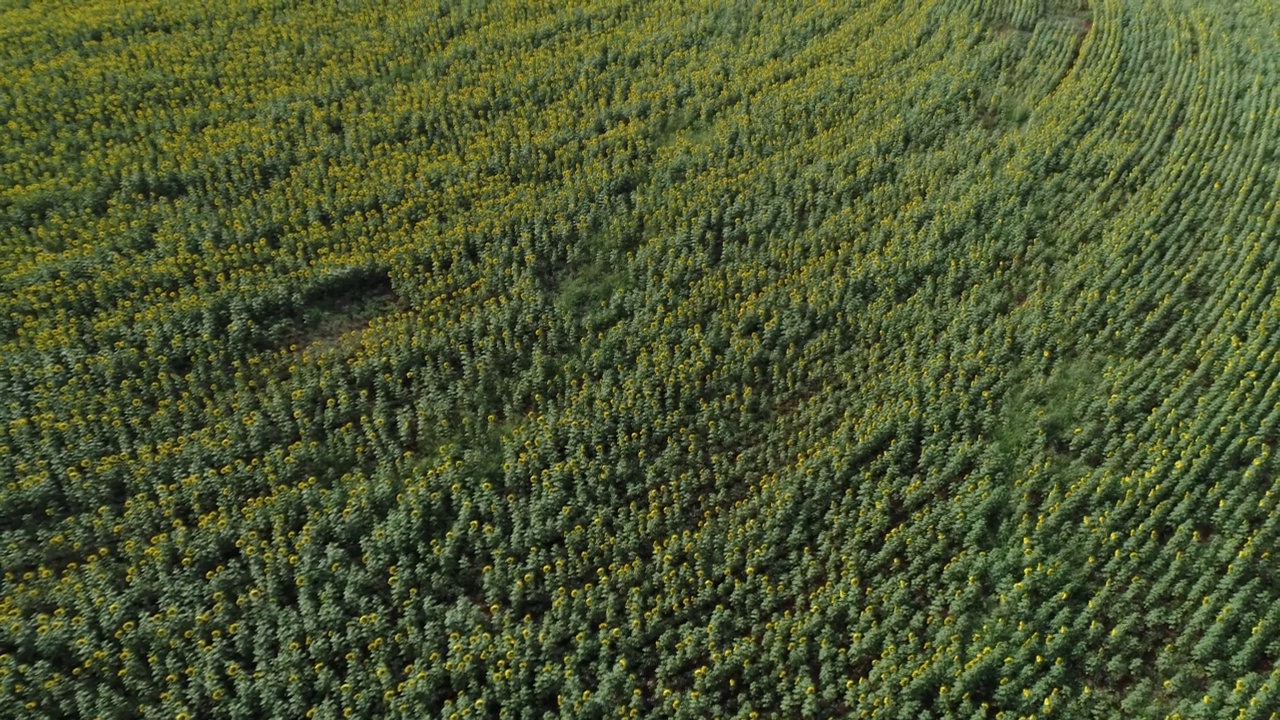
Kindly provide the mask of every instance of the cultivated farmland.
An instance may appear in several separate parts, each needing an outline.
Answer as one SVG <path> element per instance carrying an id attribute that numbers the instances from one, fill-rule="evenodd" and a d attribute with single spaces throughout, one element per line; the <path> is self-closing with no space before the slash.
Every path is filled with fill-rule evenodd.
<path id="1" fill-rule="evenodd" d="M 1280 15 L 1267 0 L 445 1 L 407 2 L 31 2 L 0 4 L 0 716 L 40 718 L 1082 718 L 1275 718 L 1280 710 L 1280 459 L 1280 149 Z"/>

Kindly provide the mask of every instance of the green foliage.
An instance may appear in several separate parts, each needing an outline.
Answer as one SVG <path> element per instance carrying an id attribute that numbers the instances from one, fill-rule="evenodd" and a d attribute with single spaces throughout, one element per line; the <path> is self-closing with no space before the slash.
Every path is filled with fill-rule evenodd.
<path id="1" fill-rule="evenodd" d="M 245 3 L 8 3 L 0 16 L 0 699 L 8 717 L 281 718 L 396 717 L 801 717 L 1266 717 L 1280 706 L 1280 578 L 1276 574 L 1280 381 L 1277 287 L 1277 16 L 1266 3 L 1175 0 L 552 3 L 541 2 Z"/>

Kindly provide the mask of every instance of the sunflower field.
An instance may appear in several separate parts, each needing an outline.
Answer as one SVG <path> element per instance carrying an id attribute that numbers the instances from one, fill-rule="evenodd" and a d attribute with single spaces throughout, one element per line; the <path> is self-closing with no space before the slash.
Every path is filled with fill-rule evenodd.
<path id="1" fill-rule="evenodd" d="M 1280 718 L 1280 15 L 1269 0 L 414 0 L 192 0 L 10 0 L 0 3 L 0 717 L 113 719 L 562 718 Z"/>

